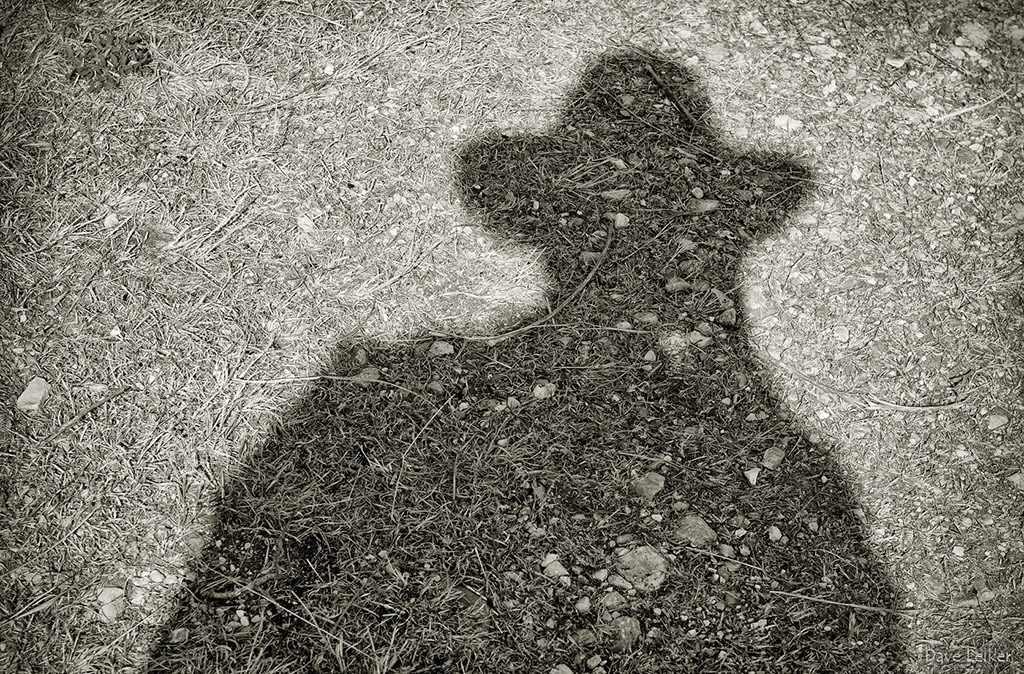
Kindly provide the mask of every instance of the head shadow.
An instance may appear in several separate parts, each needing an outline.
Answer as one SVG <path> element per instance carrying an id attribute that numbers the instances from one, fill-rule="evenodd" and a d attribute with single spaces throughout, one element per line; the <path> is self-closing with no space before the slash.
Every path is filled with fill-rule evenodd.
<path id="1" fill-rule="evenodd" d="M 738 300 L 741 256 L 750 244 L 776 231 L 807 193 L 809 171 L 785 156 L 733 152 L 710 123 L 710 107 L 695 74 L 652 53 L 624 51 L 604 55 L 591 63 L 567 97 L 559 123 L 539 135 L 488 135 L 462 149 L 458 177 L 464 199 L 494 235 L 541 247 L 552 281 L 552 313 L 491 339 L 448 338 L 406 347 L 340 343 L 328 378 L 314 386 L 230 484 L 217 513 L 219 527 L 152 658 L 151 671 L 177 671 L 187 666 L 241 671 L 255 660 L 291 671 L 370 671 L 384 663 L 396 671 L 530 671 L 599 653 L 621 671 L 901 671 L 904 652 L 895 615 L 896 593 L 864 540 L 853 500 L 826 448 L 811 444 L 779 411 L 752 355 Z M 623 565 L 638 549 L 653 566 L 647 575 Z M 554 553 L 562 569 L 539 563 Z"/>

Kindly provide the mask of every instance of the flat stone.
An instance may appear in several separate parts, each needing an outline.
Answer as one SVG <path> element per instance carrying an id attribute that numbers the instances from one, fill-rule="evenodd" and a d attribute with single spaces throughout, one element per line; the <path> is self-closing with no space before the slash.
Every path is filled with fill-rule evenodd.
<path id="1" fill-rule="evenodd" d="M 635 618 L 630 616 L 622 616 L 612 620 L 608 628 L 611 638 L 610 649 L 620 652 L 626 652 L 633 649 L 640 637 L 642 633 L 639 621 Z"/>
<path id="2" fill-rule="evenodd" d="M 559 578 L 568 576 L 569 574 L 563 565 L 559 561 L 555 560 L 544 567 L 544 575 L 554 578 Z"/>
<path id="3" fill-rule="evenodd" d="M 640 592 L 652 592 L 661 587 L 667 577 L 668 561 L 654 546 L 643 546 L 624 553 L 617 558 L 616 565 L 619 574 Z"/>
<path id="4" fill-rule="evenodd" d="M 665 477 L 659 473 L 655 472 L 647 472 L 634 483 L 634 489 L 639 495 L 648 500 L 652 500 L 656 494 L 660 492 L 665 486 Z"/>
<path id="5" fill-rule="evenodd" d="M 575 632 L 572 638 L 576 645 L 582 647 L 592 646 L 598 642 L 597 636 L 593 630 L 584 628 Z"/>
<path id="6" fill-rule="evenodd" d="M 39 377 L 36 377 L 31 380 L 26 388 L 17 399 L 16 404 L 17 408 L 23 412 L 33 412 L 38 410 L 43 402 L 49 394 L 51 387 L 45 380 Z"/>
<path id="7" fill-rule="evenodd" d="M 605 594 L 600 600 L 601 606 L 607 610 L 612 611 L 622 607 L 626 605 L 626 600 L 623 595 L 616 591 L 612 591 Z"/>
<path id="8" fill-rule="evenodd" d="M 785 453 L 781 448 L 775 447 L 771 447 L 765 451 L 762 462 L 762 466 L 769 469 L 776 469 L 781 464 L 785 457 Z"/>
<path id="9" fill-rule="evenodd" d="M 698 515 L 692 514 L 683 518 L 679 525 L 675 531 L 675 536 L 679 540 L 695 547 L 703 547 L 717 541 L 717 535 L 713 529 L 709 526 L 703 518 Z"/>
<path id="10" fill-rule="evenodd" d="M 632 583 L 620 575 L 618 574 L 611 574 L 607 580 L 608 584 L 623 590 L 629 590 L 633 589 Z"/>
<path id="11" fill-rule="evenodd" d="M 452 344 L 446 341 L 438 340 L 432 343 L 428 350 L 426 355 L 431 358 L 435 358 L 441 356 L 445 356 L 454 354 L 454 348 Z"/>

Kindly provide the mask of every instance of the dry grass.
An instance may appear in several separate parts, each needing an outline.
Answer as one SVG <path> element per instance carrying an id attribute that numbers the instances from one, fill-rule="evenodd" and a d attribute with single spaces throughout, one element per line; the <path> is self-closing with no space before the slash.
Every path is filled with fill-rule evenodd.
<path id="1" fill-rule="evenodd" d="M 853 512 L 891 582 L 913 609 L 901 622 L 914 670 L 932 671 L 928 654 L 1020 653 L 1020 492 L 1006 479 L 1022 470 L 1019 212 L 1021 126 L 1019 17 L 991 2 L 988 10 L 863 7 L 854 12 L 827 2 L 748 8 L 668 3 L 580 9 L 579 3 L 379 3 L 298 1 L 232 5 L 23 3 L 0 10 L 0 280 L 10 319 L 0 324 L 3 393 L 13 402 L 29 378 L 42 375 L 54 389 L 41 411 L 27 415 L 9 408 L 0 427 L 0 484 L 6 508 L 0 550 L 0 670 L 86 672 L 138 667 L 182 598 L 185 579 L 211 580 L 220 560 L 207 547 L 218 517 L 229 534 L 231 508 L 256 500 L 261 516 L 246 510 L 225 546 L 260 571 L 276 541 L 247 537 L 254 521 L 266 531 L 287 511 L 288 529 L 362 553 L 322 563 L 335 577 L 312 587 L 309 603 L 273 608 L 280 577 L 249 589 L 243 599 L 278 616 L 253 632 L 236 671 L 288 671 L 285 664 L 257 655 L 293 613 L 296 635 L 339 635 L 317 654 L 338 666 L 384 671 L 450 653 L 449 672 L 500 653 L 492 668 L 563 661 L 583 671 L 565 640 L 579 620 L 546 578 L 491 574 L 527 566 L 552 548 L 587 571 L 606 560 L 610 508 L 613 533 L 660 542 L 676 514 L 665 501 L 665 525 L 620 515 L 618 507 L 636 507 L 628 485 L 655 457 L 618 426 L 619 444 L 559 454 L 559 423 L 534 402 L 511 422 L 531 437 L 496 449 L 468 419 L 451 419 L 396 389 L 295 381 L 350 361 L 332 356 L 336 344 L 365 340 L 387 380 L 418 391 L 414 339 L 428 331 L 490 335 L 538 314 L 576 260 L 551 256 L 564 242 L 502 238 L 497 196 L 479 196 L 484 213 L 467 210 L 456 177 L 467 144 L 499 131 L 543 135 L 557 128 L 560 102 L 586 64 L 612 47 L 639 43 L 700 71 L 713 107 L 707 120 L 742 151 L 785 150 L 813 165 L 817 188 L 787 228 L 747 248 L 742 270 L 725 271 L 731 296 L 744 298 L 752 355 L 734 342 L 753 382 L 770 380 L 782 405 L 781 431 L 822 438 L 860 505 L 836 503 L 836 545 L 855 544 Z M 86 37 L 104 32 L 146 35 L 154 69 L 97 91 L 70 81 L 62 48 L 83 49 Z M 315 402 L 349 405 L 373 437 L 403 439 L 374 458 L 333 465 L 318 448 L 294 441 L 276 462 L 261 461 L 286 438 L 338 426 Z M 589 286 L 585 302 L 556 318 L 550 334 L 597 343 L 602 335 L 639 359 L 660 340 L 655 329 L 614 330 L 622 300 Z M 644 626 L 680 636 L 676 650 L 652 639 L 643 655 L 605 655 L 609 672 L 656 668 L 653 654 L 692 657 L 719 612 L 645 603 Z M 557 340 L 536 353 L 525 338 L 496 349 L 471 341 L 457 347 L 465 372 L 508 371 L 508 388 L 531 389 L 528 374 L 563 348 Z M 567 369 L 561 381 L 579 399 L 649 372 L 615 360 L 606 379 Z M 411 536 L 399 561 L 378 554 L 410 531 L 398 527 L 369 534 L 361 511 L 384 506 L 387 518 L 420 522 L 431 538 Z M 668 547 L 680 560 L 672 586 L 713 596 L 699 553 Z M 328 526 L 316 517 L 354 473 L 370 482 Z M 489 625 L 465 607 L 463 585 L 510 602 Z M 127 609 L 111 623 L 99 619 L 97 593 L 103 587 L 128 588 Z M 721 392 L 723 381 L 701 379 L 705 361 L 676 363 L 697 398 Z M 968 20 L 992 31 L 987 44 L 950 51 Z M 716 639 L 756 663 L 750 633 L 739 629 Z M 583 200 L 603 174 L 586 162 L 570 180 Z M 813 605 L 755 593 L 748 605 L 764 611 Z M 638 289 L 653 281 L 638 257 L 617 281 Z M 39 441 L 123 385 L 129 387 L 49 442 Z M 382 629 L 370 629 L 365 597 L 389 606 Z M 995 407 L 1007 411 L 1010 425 L 990 431 L 987 418 Z M 224 639 L 212 619 L 192 646 Z M 276 464 L 289 489 L 267 496 Z M 772 122 L 783 113 L 804 123 L 785 132 Z M 508 501 L 508 484 L 519 485 L 525 514 Z M 339 582 L 370 578 L 376 595 Z M 425 591 L 425 603 L 410 602 L 409 582 Z M 332 591 L 359 610 L 346 619 Z M 550 513 L 564 520 L 535 538 Z M 729 446 L 718 460 L 737 462 L 741 450 Z M 629 204 L 638 223 L 651 205 Z M 464 374 L 437 372 L 449 388 Z M 705 298 L 678 327 L 689 330 Z M 396 416 L 383 427 L 372 406 Z M 710 457 L 701 474 L 722 474 Z M 585 416 L 567 402 L 560 415 Z M 663 470 L 681 472 L 676 456 Z"/>

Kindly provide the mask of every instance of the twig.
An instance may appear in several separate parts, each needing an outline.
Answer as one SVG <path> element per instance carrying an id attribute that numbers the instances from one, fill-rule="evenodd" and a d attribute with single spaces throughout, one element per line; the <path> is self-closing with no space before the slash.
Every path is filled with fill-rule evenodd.
<path id="1" fill-rule="evenodd" d="M 807 601 L 849 608 L 853 608 L 886 614 L 899 615 L 913 615 L 917 611 L 905 610 L 897 610 L 860 604 L 840 602 L 788 592 L 780 590 L 769 590 L 770 593 Z"/>
<path id="2" fill-rule="evenodd" d="M 760 572 L 770 579 L 772 576 L 764 568 L 740 561 L 724 555 L 718 554 L 699 548 L 691 546 L 687 546 L 686 549 L 691 552 L 708 556 L 713 558 L 720 559 L 728 563 L 734 563 Z"/>
<path id="3" fill-rule="evenodd" d="M 245 191 L 242 196 L 236 203 L 231 212 L 224 218 L 220 222 L 216 227 L 194 244 L 196 248 L 204 244 L 221 231 L 231 222 L 244 213 L 255 200 L 252 193 L 256 186 L 251 184 Z M 211 252 L 219 246 L 232 232 L 228 232 L 211 246 L 208 252 Z"/>
<path id="4" fill-rule="evenodd" d="M 933 122 L 943 122 L 961 115 L 969 113 L 987 106 L 999 100 L 1007 95 L 1007 92 L 1003 92 L 998 96 L 986 102 L 963 108 L 934 118 Z"/>
<path id="5" fill-rule="evenodd" d="M 959 400 L 944 404 L 930 405 L 903 405 L 882 400 L 870 395 L 861 394 L 844 391 L 816 379 L 783 364 L 779 363 L 780 368 L 799 379 L 827 392 L 837 396 L 843 401 L 855 406 L 872 411 L 889 410 L 908 412 L 930 412 L 957 408 L 966 404 L 966 400 Z"/>
<path id="6" fill-rule="evenodd" d="M 220 591 L 204 590 L 200 595 L 207 599 L 219 599 L 217 600 L 237 598 L 244 592 L 252 590 L 269 581 L 284 577 L 279 571 L 274 570 L 265 572 L 245 585 L 236 588 L 232 590 Z"/>
<path id="7" fill-rule="evenodd" d="M 320 15 L 299 10 L 296 10 L 296 13 L 316 19 L 333 26 L 344 29 L 348 29 L 348 27 L 343 24 Z"/>
<path id="8" fill-rule="evenodd" d="M 684 107 L 678 99 L 675 94 L 654 70 L 650 64 L 645 64 L 645 68 L 648 73 L 654 80 L 666 95 L 680 114 L 684 115 L 695 128 L 699 126 L 698 120 L 694 118 L 687 108 Z"/>
<path id="9" fill-rule="evenodd" d="M 251 379 L 235 378 L 234 381 L 238 383 L 258 385 L 269 385 L 299 383 L 323 380 L 347 382 L 363 384 L 379 384 L 392 387 L 412 394 L 417 396 L 416 392 L 397 384 L 379 379 L 370 379 L 358 376 L 344 376 L 325 374 L 320 375 L 288 377 L 261 380 Z"/>
<path id="10" fill-rule="evenodd" d="M 378 284 L 364 293 L 367 296 L 371 296 L 387 288 L 417 269 L 426 257 L 433 253 L 439 246 L 442 241 L 436 241 L 434 245 L 420 252 L 416 259 L 397 272 L 394 276 Z"/>
<path id="11" fill-rule="evenodd" d="M 51 441 L 75 424 L 80 421 L 87 415 L 106 403 L 128 391 L 134 389 L 130 386 L 125 386 L 109 393 L 103 398 L 90 406 L 65 423 L 55 431 L 38 443 L 45 444 Z"/>
<path id="12" fill-rule="evenodd" d="M 466 336 L 441 332 L 432 332 L 432 336 L 441 336 L 462 339 L 468 341 L 485 341 L 493 345 L 540 327 L 546 324 L 551 319 L 563 310 L 589 283 L 593 279 L 601 264 L 606 258 L 612 242 L 614 228 L 609 225 L 606 242 L 601 254 L 586 277 L 563 301 L 545 316 L 532 323 L 499 335 L 481 336 Z"/>
<path id="13" fill-rule="evenodd" d="M 255 199 L 250 195 L 256 186 L 250 184 L 244 191 L 233 207 L 229 214 L 222 219 L 212 230 L 198 238 L 192 245 L 196 247 L 200 246 L 216 235 L 251 205 Z M 174 250 L 182 244 L 182 240 L 189 231 L 188 227 L 177 234 L 173 240 L 163 246 L 163 250 Z M 216 249 L 231 232 L 217 241 L 210 250 Z"/>
<path id="14" fill-rule="evenodd" d="M 872 396 L 867 396 L 867 409 L 885 409 L 908 412 L 922 412 L 935 411 L 958 408 L 966 404 L 966 400 L 960 400 L 945 404 L 931 405 L 905 405 L 893 403 L 876 398 Z"/>

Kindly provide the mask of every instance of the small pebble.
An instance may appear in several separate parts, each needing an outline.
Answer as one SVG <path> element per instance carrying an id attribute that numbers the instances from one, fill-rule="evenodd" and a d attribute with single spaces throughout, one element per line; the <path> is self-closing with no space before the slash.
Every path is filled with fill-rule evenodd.
<path id="1" fill-rule="evenodd" d="M 591 609 L 591 601 L 589 597 L 585 596 L 576 602 L 575 607 L 576 611 L 581 614 L 587 614 Z"/>
<path id="2" fill-rule="evenodd" d="M 641 635 L 641 628 L 638 620 L 631 616 L 621 616 L 613 620 L 610 625 L 613 640 L 611 646 L 612 650 L 623 652 L 631 650 L 639 639 Z"/>
<path id="3" fill-rule="evenodd" d="M 659 319 L 658 315 L 652 312 L 645 312 L 636 316 L 636 320 L 640 323 L 648 325 L 653 325 L 658 323 Z"/>
<path id="4" fill-rule="evenodd" d="M 785 457 L 785 452 L 781 449 L 777 447 L 771 447 L 765 451 L 762 462 L 762 466 L 769 469 L 775 469 L 781 464 Z"/>
<path id="5" fill-rule="evenodd" d="M 626 600 L 624 596 L 618 592 L 613 590 L 605 594 L 600 600 L 602 607 L 610 611 L 620 608 L 626 604 Z"/>
<path id="6" fill-rule="evenodd" d="M 611 574 L 607 580 L 608 584 L 620 589 L 627 590 L 633 589 L 633 585 L 623 577 L 617 574 Z"/>
<path id="7" fill-rule="evenodd" d="M 580 629 L 575 634 L 575 640 L 577 645 L 584 647 L 597 643 L 597 636 L 591 629 Z"/>
<path id="8" fill-rule="evenodd" d="M 544 575 L 554 578 L 559 578 L 566 577 L 570 574 L 560 562 L 556 560 L 544 567 Z"/>
<path id="9" fill-rule="evenodd" d="M 668 279 L 665 286 L 666 291 L 671 292 L 679 292 L 690 288 L 691 284 L 683 279 L 678 277 L 673 277 Z"/>
<path id="10" fill-rule="evenodd" d="M 682 521 L 675 531 L 676 538 L 687 544 L 697 547 L 702 547 L 716 541 L 718 536 L 713 529 L 708 525 L 704 519 L 697 515 L 687 515 Z"/>
<path id="11" fill-rule="evenodd" d="M 643 546 L 632 550 L 626 550 L 623 554 L 619 555 L 615 565 L 622 575 L 624 581 L 630 585 L 626 589 L 635 588 L 642 592 L 652 592 L 660 588 L 667 576 L 668 566 L 668 561 L 654 546 Z M 615 585 L 610 577 L 609 584 Z"/>
<path id="12" fill-rule="evenodd" d="M 634 489 L 639 495 L 648 500 L 652 499 L 665 487 L 665 477 L 659 473 L 651 471 L 646 473 L 634 483 Z"/>

